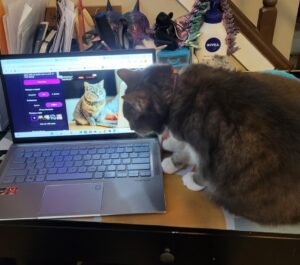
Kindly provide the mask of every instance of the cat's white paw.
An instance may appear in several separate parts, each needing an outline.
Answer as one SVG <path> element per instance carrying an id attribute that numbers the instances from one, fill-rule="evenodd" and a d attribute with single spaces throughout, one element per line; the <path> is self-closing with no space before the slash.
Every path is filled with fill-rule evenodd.
<path id="1" fill-rule="evenodd" d="M 164 173 L 168 174 L 172 174 L 179 170 L 181 168 L 177 168 L 172 161 L 171 157 L 168 157 L 162 160 L 164 161 L 161 162 L 162 168 Z"/>
<path id="2" fill-rule="evenodd" d="M 162 142 L 162 146 L 164 150 L 174 152 L 181 150 L 184 148 L 184 143 L 181 142 L 175 139 L 174 137 L 170 136 L 170 137 L 166 139 L 163 141 Z"/>
<path id="3" fill-rule="evenodd" d="M 200 191 L 204 189 L 205 187 L 206 186 L 202 186 L 195 183 L 193 178 L 194 174 L 193 172 L 189 172 L 183 176 L 182 181 L 183 179 L 183 184 L 189 189 L 193 191 Z"/>

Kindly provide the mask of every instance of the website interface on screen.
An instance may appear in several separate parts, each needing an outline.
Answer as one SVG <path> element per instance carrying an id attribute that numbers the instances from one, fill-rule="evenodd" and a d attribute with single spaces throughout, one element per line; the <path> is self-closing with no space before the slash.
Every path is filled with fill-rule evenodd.
<path id="1" fill-rule="evenodd" d="M 122 111 L 122 96 L 125 92 L 126 84 L 117 76 L 117 70 L 123 66 L 127 68 L 138 69 L 145 68 L 153 63 L 152 54 L 148 53 L 135 54 L 82 56 L 46 58 L 10 59 L 0 60 L 4 77 L 11 114 L 16 138 L 80 135 L 91 134 L 110 134 L 131 132 L 127 121 L 124 117 Z"/>

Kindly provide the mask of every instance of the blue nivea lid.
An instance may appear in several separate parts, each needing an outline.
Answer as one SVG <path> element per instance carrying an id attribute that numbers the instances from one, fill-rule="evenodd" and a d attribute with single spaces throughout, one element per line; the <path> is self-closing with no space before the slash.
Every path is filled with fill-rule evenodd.
<path id="1" fill-rule="evenodd" d="M 210 0 L 210 8 L 206 13 L 204 18 L 204 22 L 213 24 L 218 23 L 220 23 L 222 21 L 222 17 L 223 15 L 221 11 L 220 11 L 218 7 L 219 7 L 219 0 Z"/>

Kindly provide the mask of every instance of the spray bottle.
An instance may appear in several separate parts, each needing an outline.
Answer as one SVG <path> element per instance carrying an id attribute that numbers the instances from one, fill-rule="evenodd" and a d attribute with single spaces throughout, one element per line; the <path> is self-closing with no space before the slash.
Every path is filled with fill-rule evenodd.
<path id="1" fill-rule="evenodd" d="M 222 13 L 219 9 L 219 0 L 210 0 L 210 9 L 206 13 L 204 18 L 204 22 L 200 30 L 200 35 L 198 41 L 199 49 L 195 50 L 195 54 L 198 60 L 198 63 L 208 63 L 212 60 L 215 55 L 222 56 L 226 56 L 227 52 L 226 38 L 227 34 L 222 19 Z"/>

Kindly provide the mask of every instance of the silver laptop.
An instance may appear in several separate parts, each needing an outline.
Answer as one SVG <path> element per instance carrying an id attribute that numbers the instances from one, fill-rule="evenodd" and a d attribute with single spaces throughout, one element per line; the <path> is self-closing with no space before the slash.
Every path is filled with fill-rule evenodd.
<path id="1" fill-rule="evenodd" d="M 13 55 L 0 57 L 1 77 L 10 119 L 11 131 L 14 143 L 8 152 L 0 170 L 0 219 L 54 218 L 165 212 L 165 206 L 162 175 L 160 164 L 160 148 L 156 138 L 140 138 L 131 130 L 122 112 L 122 97 L 127 87 L 116 73 L 118 68 L 127 68 L 138 69 L 146 67 L 154 63 L 156 53 L 152 50 L 102 51 L 87 53 L 35 55 Z"/>

